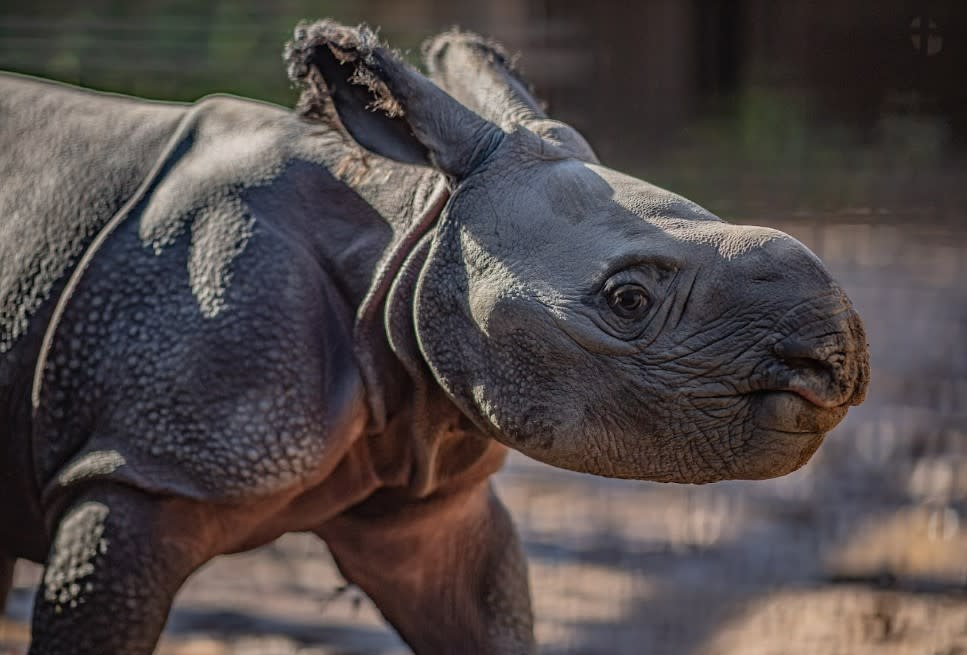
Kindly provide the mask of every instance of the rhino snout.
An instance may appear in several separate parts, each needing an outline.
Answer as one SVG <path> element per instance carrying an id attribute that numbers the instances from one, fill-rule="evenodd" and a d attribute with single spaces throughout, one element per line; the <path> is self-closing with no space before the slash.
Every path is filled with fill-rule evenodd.
<path id="1" fill-rule="evenodd" d="M 797 394 L 817 407 L 829 409 L 846 405 L 857 405 L 862 402 L 868 385 L 869 371 L 868 355 L 862 323 L 854 310 L 850 309 L 837 316 L 832 322 L 835 329 L 818 337 L 795 334 L 774 343 L 773 354 L 785 368 L 788 376 L 782 390 L 789 391 Z"/>
<path id="2" fill-rule="evenodd" d="M 766 321 L 772 334 L 755 351 L 761 362 L 752 384 L 756 390 L 792 392 L 818 409 L 830 409 L 860 404 L 865 396 L 869 375 L 869 358 L 864 328 L 848 297 L 834 281 L 819 259 L 805 246 L 790 236 L 776 230 L 747 226 L 727 226 L 722 239 L 733 253 L 742 252 L 731 259 L 723 258 L 721 281 L 712 285 L 715 293 L 744 310 L 743 318 L 756 315 Z M 723 273 L 728 267 L 734 267 L 735 278 Z"/>

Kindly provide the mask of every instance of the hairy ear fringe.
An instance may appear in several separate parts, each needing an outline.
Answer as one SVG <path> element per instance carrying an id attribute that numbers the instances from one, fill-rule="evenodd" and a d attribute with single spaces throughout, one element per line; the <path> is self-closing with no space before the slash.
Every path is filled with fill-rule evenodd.
<path id="1" fill-rule="evenodd" d="M 350 83 L 366 87 L 373 98 L 368 108 L 381 111 L 391 117 L 398 117 L 404 114 L 403 109 L 379 74 L 379 66 L 373 52 L 378 48 L 386 48 L 380 42 L 375 32 L 365 25 L 351 28 L 326 19 L 313 23 L 300 23 L 296 26 L 293 39 L 286 44 L 283 55 L 289 77 L 293 84 L 302 90 L 296 109 L 303 117 L 332 121 L 336 115 L 326 82 L 319 70 L 317 63 L 320 56 L 332 56 L 342 65 L 352 65 L 352 73 L 346 76 Z"/>
<path id="2" fill-rule="evenodd" d="M 532 84 L 524 75 L 519 65 L 520 53 L 510 54 L 501 44 L 494 40 L 469 31 L 462 30 L 455 25 L 447 31 L 426 39 L 420 47 L 424 63 L 431 77 L 435 77 L 442 72 L 441 65 L 447 49 L 452 43 L 458 43 L 481 54 L 484 60 L 507 71 L 537 102 L 543 111 L 547 110 L 546 102 L 538 97 Z"/>
<path id="3" fill-rule="evenodd" d="M 518 68 L 519 54 L 511 56 L 502 45 L 495 41 L 469 31 L 461 30 L 458 26 L 453 26 L 448 30 L 425 40 L 421 47 L 421 52 L 428 68 L 432 72 L 448 46 L 454 42 L 459 42 L 469 48 L 480 52 L 489 62 L 499 64 L 520 79 L 520 73 Z"/>

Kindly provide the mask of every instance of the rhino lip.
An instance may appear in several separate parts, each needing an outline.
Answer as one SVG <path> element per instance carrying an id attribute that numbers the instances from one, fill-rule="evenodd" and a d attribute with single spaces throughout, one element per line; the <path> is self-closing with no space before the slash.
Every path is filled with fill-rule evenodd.
<path id="1" fill-rule="evenodd" d="M 795 385 L 791 385 L 784 388 L 776 389 L 773 391 L 787 392 L 795 394 L 817 407 L 823 409 L 831 409 L 840 407 L 843 403 L 837 399 L 836 400 L 823 397 L 814 390 L 804 386 Z"/>
<path id="2" fill-rule="evenodd" d="M 759 426 L 787 433 L 801 433 L 824 434 L 837 425 L 847 413 L 847 403 L 830 401 L 818 395 L 815 390 L 805 389 L 797 385 L 792 388 L 763 390 L 753 394 L 759 398 Z"/>
<path id="3" fill-rule="evenodd" d="M 816 408 L 823 410 L 833 410 L 852 404 L 858 404 L 854 400 L 854 396 L 861 391 L 864 384 L 854 374 L 846 373 L 831 366 L 813 363 L 807 366 L 803 365 L 796 368 L 784 367 L 763 379 L 758 386 L 761 391 L 782 392 L 794 394 Z"/>

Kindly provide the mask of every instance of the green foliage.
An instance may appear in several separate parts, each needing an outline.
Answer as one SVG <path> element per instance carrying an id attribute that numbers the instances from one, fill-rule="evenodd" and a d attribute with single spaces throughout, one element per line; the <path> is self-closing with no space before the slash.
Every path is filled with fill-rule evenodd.
<path id="1" fill-rule="evenodd" d="M 4 0 L 0 18 L 0 69 L 13 70 L 104 90 L 159 99 L 190 101 L 214 92 L 226 92 L 288 105 L 295 100 L 281 60 L 282 47 L 298 21 L 327 16 L 352 24 L 364 20 L 362 3 L 345 0 L 283 0 L 271 3 L 254 0 L 200 2 L 181 0 L 94 0 L 83 3 L 13 0 Z M 425 34 L 393 34 L 393 41 L 415 49 Z"/>

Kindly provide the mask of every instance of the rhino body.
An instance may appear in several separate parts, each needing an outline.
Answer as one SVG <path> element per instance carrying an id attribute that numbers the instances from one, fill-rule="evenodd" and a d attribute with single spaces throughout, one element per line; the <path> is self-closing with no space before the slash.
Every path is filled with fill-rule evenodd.
<path id="1" fill-rule="evenodd" d="M 299 28 L 287 51 L 290 76 L 304 91 L 297 111 L 223 95 L 188 105 L 155 103 L 95 93 L 14 75 L 0 76 L 0 581 L 19 557 L 46 564 L 33 618 L 32 655 L 151 653 L 175 593 L 186 577 L 213 556 L 257 547 L 288 531 L 313 531 L 326 541 L 345 577 L 361 587 L 417 653 L 529 653 L 534 649 L 525 563 L 510 519 L 488 482 L 510 446 L 550 464 L 609 476 L 680 482 L 778 476 L 801 466 L 866 388 L 867 353 L 860 320 L 821 264 L 803 245 L 774 230 L 730 226 L 689 201 L 603 167 L 577 132 L 545 116 L 499 48 L 473 35 L 450 32 L 432 40 L 426 52 L 432 82 L 401 63 L 367 31 L 324 22 Z"/>

